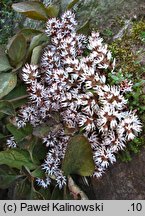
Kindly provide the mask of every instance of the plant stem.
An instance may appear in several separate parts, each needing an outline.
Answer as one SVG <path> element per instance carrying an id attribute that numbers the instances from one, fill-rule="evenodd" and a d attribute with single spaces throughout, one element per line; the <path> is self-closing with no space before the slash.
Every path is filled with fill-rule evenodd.
<path id="1" fill-rule="evenodd" d="M 19 100 L 24 99 L 28 97 L 28 95 L 24 95 L 10 100 L 7 101 L 11 102 L 14 102 Z"/>
<path id="2" fill-rule="evenodd" d="M 76 185 L 74 181 L 70 175 L 68 177 L 68 187 L 73 196 L 75 200 L 78 199 L 78 195 L 80 195 L 82 201 L 83 200 L 88 200 L 88 198 L 84 192 L 80 189 L 78 185 Z"/>

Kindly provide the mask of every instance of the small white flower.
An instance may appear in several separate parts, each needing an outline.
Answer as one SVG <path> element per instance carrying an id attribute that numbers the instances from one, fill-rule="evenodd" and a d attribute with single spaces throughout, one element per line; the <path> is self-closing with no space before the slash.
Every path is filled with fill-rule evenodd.
<path id="1" fill-rule="evenodd" d="M 118 132 L 127 138 L 127 140 L 131 140 L 135 138 L 141 130 L 142 126 L 140 121 L 136 115 L 134 114 L 136 113 L 129 111 L 131 112 L 128 112 L 124 113 L 123 119 L 118 126 Z"/>
<path id="2" fill-rule="evenodd" d="M 99 131 L 105 132 L 109 130 L 109 128 L 111 129 L 115 129 L 118 124 L 118 121 L 121 119 L 122 115 L 117 111 L 111 107 L 109 106 L 104 106 L 103 108 L 98 111 L 98 116 L 99 116 L 97 120 L 97 124 L 99 129 L 101 130 Z"/>
<path id="3" fill-rule="evenodd" d="M 109 166 L 109 162 L 113 163 L 117 161 L 116 160 L 115 156 L 110 149 L 105 147 L 106 146 L 101 146 L 103 147 L 99 147 L 95 150 L 94 155 L 94 160 L 97 165 L 97 166 L 101 166 L 103 168 L 107 168 Z"/>
<path id="4" fill-rule="evenodd" d="M 34 84 L 32 83 L 36 82 L 37 78 L 38 78 L 40 77 L 38 69 L 38 66 L 36 65 L 32 65 L 26 64 L 24 68 L 23 66 L 22 72 L 23 70 L 22 77 L 25 83 L 26 82 L 28 84 Z"/>
<path id="5" fill-rule="evenodd" d="M 16 120 L 16 124 L 18 128 L 24 128 L 22 127 L 26 126 L 26 121 L 25 123 L 24 119 L 16 117 L 15 120 Z"/>
<path id="6" fill-rule="evenodd" d="M 63 185 L 66 185 L 66 177 L 61 174 L 59 175 L 58 175 L 56 179 L 57 183 L 57 184 L 59 187 L 59 189 L 63 189 L 61 188 L 65 186 Z"/>
<path id="7" fill-rule="evenodd" d="M 103 173 L 104 175 L 105 169 L 106 168 L 98 167 L 96 165 L 96 168 L 93 174 L 93 177 L 98 178 L 102 177 Z"/>
<path id="8" fill-rule="evenodd" d="M 133 85 L 132 81 L 125 80 L 120 83 L 120 88 L 123 93 L 127 92 L 131 92 L 132 91 L 132 87 Z"/>
<path id="9" fill-rule="evenodd" d="M 11 137 L 9 139 L 8 138 L 6 143 L 9 148 L 16 148 L 17 147 L 14 137 L 13 136 Z"/>
<path id="10" fill-rule="evenodd" d="M 43 179 L 37 178 L 36 181 L 37 184 L 45 189 L 50 185 L 51 181 L 51 180 L 48 176 L 45 180 Z"/>

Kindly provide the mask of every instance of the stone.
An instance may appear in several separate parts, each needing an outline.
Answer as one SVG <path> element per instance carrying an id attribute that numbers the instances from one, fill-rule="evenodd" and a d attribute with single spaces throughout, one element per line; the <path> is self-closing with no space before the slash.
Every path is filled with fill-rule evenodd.
<path id="1" fill-rule="evenodd" d="M 91 198 L 98 200 L 136 200 L 145 199 L 145 165 L 144 167 L 145 161 L 145 148 L 142 148 L 140 153 L 132 157 L 132 161 L 128 162 L 129 163 L 118 162 L 111 166 L 105 174 L 101 178 L 97 180 L 97 179 L 92 178 L 91 185 L 92 183 L 93 197 Z"/>

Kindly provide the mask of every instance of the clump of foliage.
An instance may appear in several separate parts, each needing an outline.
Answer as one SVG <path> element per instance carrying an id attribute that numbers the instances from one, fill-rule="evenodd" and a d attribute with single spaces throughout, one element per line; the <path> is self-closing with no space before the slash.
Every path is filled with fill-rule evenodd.
<path id="1" fill-rule="evenodd" d="M 2 0 L 0 3 L 0 13 L 1 17 L 0 22 L 0 44 L 6 44 L 9 37 L 11 37 L 13 33 L 13 29 L 10 27 L 14 24 L 12 23 L 17 23 L 18 21 L 16 20 L 15 13 L 11 8 L 11 4 L 17 1 L 13 0 Z"/>
<path id="2" fill-rule="evenodd" d="M 40 2 L 33 1 L 13 4 L 14 9 L 30 18 L 47 22 L 46 35 L 43 30 L 27 29 L 23 29 L 19 32 L 11 39 L 6 48 L 2 47 L 0 53 L 1 57 L 0 62 L 0 80 L 1 84 L 0 97 L 0 116 L 2 124 L 0 126 L 1 133 L 0 136 L 1 147 L 0 158 L 0 177 L 1 188 L 10 188 L 12 196 L 11 199 L 65 199 L 76 198 L 79 193 L 86 198 L 73 181 L 72 175 L 77 174 L 83 176 L 92 176 L 100 177 L 111 163 L 115 162 L 117 153 L 125 148 L 125 144 L 133 140 L 141 129 L 141 124 L 136 114 L 136 111 L 130 111 L 127 102 L 125 95 L 132 90 L 132 82 L 123 79 L 118 82 L 110 83 L 114 76 L 119 77 L 115 69 L 115 62 L 110 52 L 98 34 L 94 32 L 88 37 L 82 34 L 83 28 L 79 29 L 78 34 L 75 27 L 77 23 L 75 19 L 74 15 L 71 11 L 67 11 L 61 16 L 61 20 L 57 19 L 59 12 L 58 7 L 50 5 L 45 6 Z M 71 9 L 77 1 L 73 1 L 68 5 L 67 9 Z M 72 192 L 74 197 L 69 194 Z"/>
<path id="3" fill-rule="evenodd" d="M 145 29 L 145 21 L 143 20 L 139 20 L 141 21 L 134 21 L 133 23 L 130 31 L 128 30 L 126 31 L 121 39 L 118 39 L 113 42 L 110 47 L 118 62 L 118 67 L 122 70 L 124 75 L 131 74 L 133 75 L 133 72 L 136 76 L 136 73 L 141 74 L 143 71 L 143 69 L 139 61 L 138 60 L 139 50 L 140 52 L 142 51 L 138 49 L 140 49 L 143 44 L 143 40 Z"/>
<path id="4" fill-rule="evenodd" d="M 143 90 L 145 85 L 144 78 L 144 73 L 145 65 L 142 61 L 141 57 L 140 56 L 144 57 L 144 50 L 145 42 L 144 44 L 145 34 L 145 21 L 143 17 L 142 19 L 133 21 L 130 29 L 127 29 L 122 38 L 116 40 L 109 46 L 111 50 L 116 57 L 117 61 L 116 68 L 120 71 L 117 75 L 111 77 L 110 83 L 115 83 L 119 82 L 125 78 L 130 79 L 135 83 L 133 87 L 133 91 L 129 94 L 128 93 L 127 97 L 129 101 L 129 107 L 132 109 L 137 109 L 138 111 L 139 116 L 141 119 L 144 125 L 145 121 L 144 117 L 145 111 L 145 103 L 144 92 Z M 132 157 L 131 158 L 132 153 L 138 153 L 145 142 L 144 134 L 145 130 L 144 126 L 143 125 L 143 129 L 142 136 L 133 140 L 133 141 L 129 143 L 125 151 L 120 154 L 120 158 L 124 161 L 130 161 Z"/>

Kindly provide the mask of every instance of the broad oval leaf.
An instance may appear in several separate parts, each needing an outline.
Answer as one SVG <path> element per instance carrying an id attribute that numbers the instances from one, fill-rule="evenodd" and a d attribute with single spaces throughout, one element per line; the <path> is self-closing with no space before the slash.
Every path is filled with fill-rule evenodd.
<path id="1" fill-rule="evenodd" d="M 41 54 L 42 50 L 42 46 L 38 46 L 34 48 L 32 52 L 31 60 L 31 64 L 33 65 L 37 65 L 39 62 L 39 61 Z"/>
<path id="2" fill-rule="evenodd" d="M 0 103 L 0 113 L 4 113 L 5 114 L 14 116 L 15 115 L 15 111 L 14 107 L 12 103 L 8 101 L 1 100 Z"/>
<path id="3" fill-rule="evenodd" d="M 0 49 L 0 72 L 8 71 L 8 70 L 12 69 L 12 68 L 6 55 L 5 51 L 5 47 L 3 46 L 1 46 Z"/>
<path id="4" fill-rule="evenodd" d="M 49 39 L 48 38 L 46 35 L 47 34 L 41 33 L 43 34 L 40 34 L 36 36 L 33 37 L 30 44 L 28 52 L 28 57 L 30 57 L 34 48 L 43 44 L 47 42 L 48 42 Z"/>
<path id="5" fill-rule="evenodd" d="M 7 49 L 8 55 L 11 61 L 12 65 L 17 66 L 17 64 L 21 62 L 25 56 L 26 54 L 27 47 L 27 43 L 25 38 L 23 34 L 18 34 L 14 36 L 10 41 L 7 47 Z"/>
<path id="6" fill-rule="evenodd" d="M 68 11 L 69 10 L 72 9 L 75 4 L 79 2 L 79 0 L 72 0 L 67 6 Z"/>
<path id="7" fill-rule="evenodd" d="M 6 95 L 12 90 L 13 90 L 17 83 L 17 75 L 13 73 L 1 73 L 0 76 L 0 99 L 2 98 Z"/>
<path id="8" fill-rule="evenodd" d="M 25 16 L 36 20 L 40 20 L 47 21 L 48 17 L 47 16 L 46 9 L 42 3 L 37 1 L 31 1 L 29 2 L 22 2 L 13 4 L 12 7 L 14 10 L 25 15 Z"/>
<path id="9" fill-rule="evenodd" d="M 87 138 L 82 135 L 77 135 L 73 137 L 72 137 L 68 144 L 65 155 L 62 165 L 62 170 L 63 170 L 65 175 L 74 174 L 78 174 L 82 176 L 89 176 L 93 174 L 95 167 L 93 159 L 93 155 L 91 147 L 89 142 Z"/>
<path id="10" fill-rule="evenodd" d="M 32 170 L 37 168 L 38 166 L 37 161 L 36 163 L 32 162 L 29 152 L 25 150 L 19 149 L 8 149 L 10 150 L 2 151 L 0 153 L 0 165 L 3 165 L 4 164 L 14 168 L 21 169 L 23 165 L 24 166 L 28 167 L 29 170 Z"/>
<path id="11" fill-rule="evenodd" d="M 23 34 L 27 41 L 29 41 L 35 36 L 42 33 L 42 31 L 34 29 L 25 28 L 23 29 L 19 32 L 19 34 Z"/>

